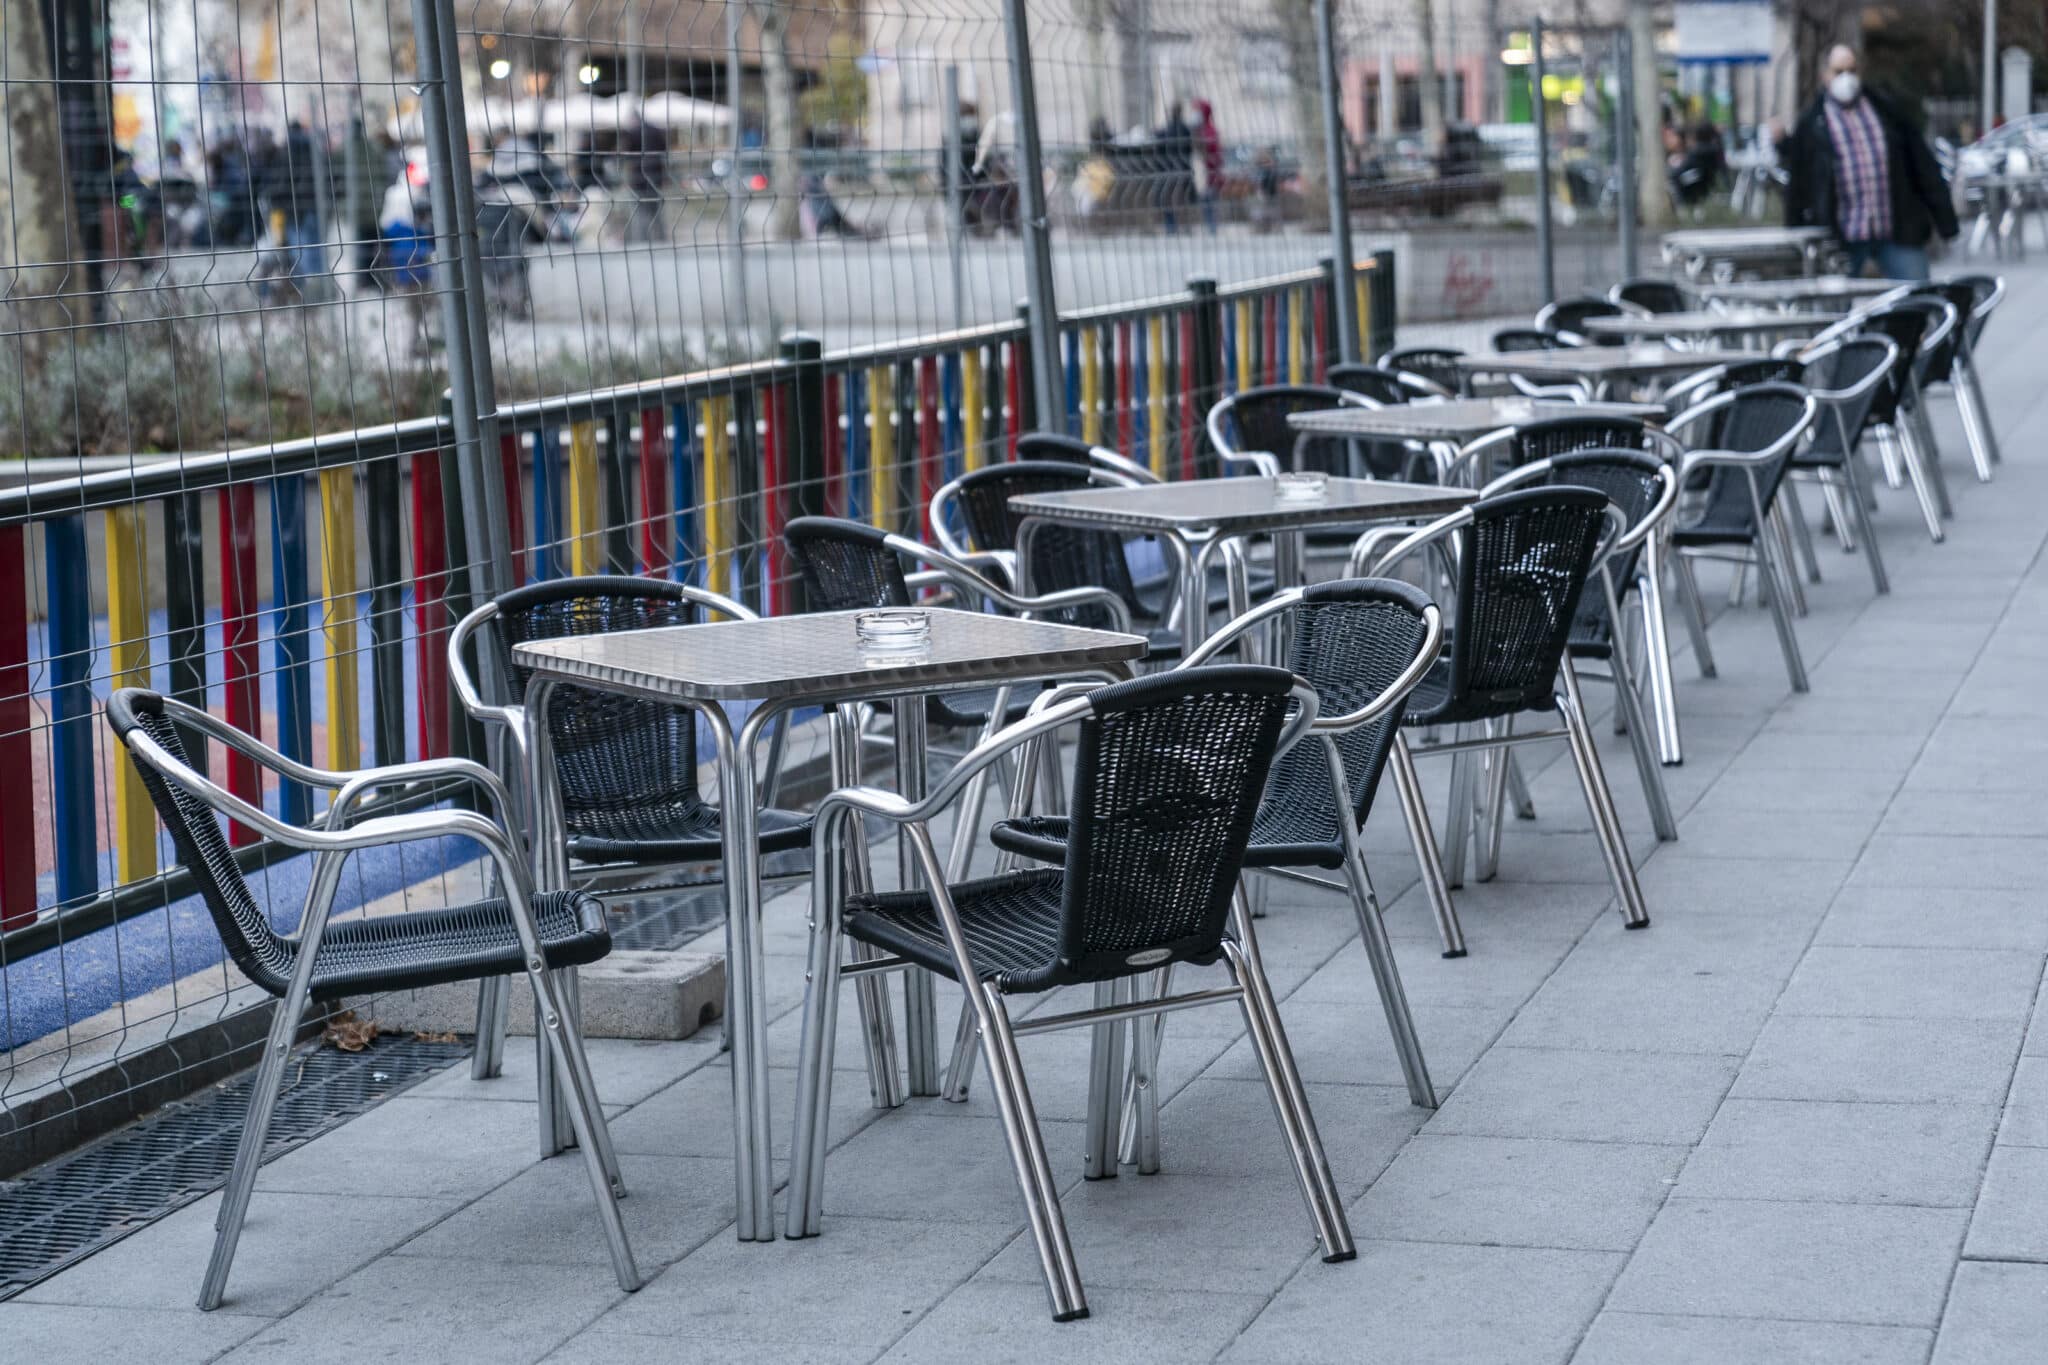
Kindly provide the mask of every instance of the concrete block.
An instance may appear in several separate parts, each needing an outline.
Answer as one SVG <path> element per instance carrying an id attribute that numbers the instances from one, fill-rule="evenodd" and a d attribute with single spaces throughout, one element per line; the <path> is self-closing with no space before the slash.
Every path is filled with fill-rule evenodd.
<path id="1" fill-rule="evenodd" d="M 578 969 L 584 1034 L 588 1038 L 677 1040 L 689 1037 L 723 1015 L 726 988 L 725 960 L 722 952 L 616 950 L 598 962 Z M 393 992 L 378 997 L 367 1009 L 379 1022 L 393 1028 L 431 1032 L 472 1032 L 475 1028 L 477 985 L 469 981 L 408 992 Z M 510 979 L 510 1030 L 513 1035 L 533 1036 L 533 993 L 523 979 Z"/>

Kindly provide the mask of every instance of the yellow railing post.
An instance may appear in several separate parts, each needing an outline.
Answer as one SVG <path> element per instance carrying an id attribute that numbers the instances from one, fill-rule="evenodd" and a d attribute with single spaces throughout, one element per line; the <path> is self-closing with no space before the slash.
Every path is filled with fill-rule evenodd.
<path id="1" fill-rule="evenodd" d="M 961 383 L 962 427 L 964 450 L 963 455 L 964 467 L 969 470 L 980 469 L 985 463 L 985 394 L 981 347 L 971 346 L 962 352 Z"/>
<path id="2" fill-rule="evenodd" d="M 604 572 L 603 511 L 600 501 L 599 459 L 596 422 L 585 420 L 571 424 L 568 478 L 570 573 L 577 576 L 597 574 Z"/>
<path id="3" fill-rule="evenodd" d="M 1168 477 L 1168 451 L 1166 375 L 1166 336 L 1163 316 L 1154 314 L 1147 319 L 1147 426 L 1149 467 L 1154 475 L 1163 480 Z"/>
<path id="4" fill-rule="evenodd" d="M 148 572 L 144 515 L 138 504 L 107 509 L 105 516 L 106 564 L 110 649 L 110 681 L 113 688 L 152 686 L 148 625 Z M 157 870 L 155 819 L 152 803 L 131 758 L 122 749 L 113 759 L 113 837 L 118 881 L 124 885 L 153 875 Z M 0 780 L 27 781 L 30 774 L 14 773 Z"/>
<path id="5" fill-rule="evenodd" d="M 357 660 L 357 589 L 355 468 L 338 466 L 320 472 L 322 584 L 326 696 L 325 738 L 327 767 L 339 771 L 352 770 L 360 761 L 359 706 Z"/>
<path id="6" fill-rule="evenodd" d="M 1254 311 L 1251 299 L 1247 297 L 1238 300 L 1236 308 L 1236 352 L 1237 390 L 1243 391 L 1254 387 L 1255 359 L 1258 341 L 1254 320 Z"/>
<path id="7" fill-rule="evenodd" d="M 701 405 L 704 433 L 700 447 L 703 465 L 701 483 L 706 586 L 714 592 L 730 595 L 731 516 L 727 501 L 727 472 L 728 424 L 731 401 L 727 396 L 704 399 Z"/>
<path id="8" fill-rule="evenodd" d="M 896 420 L 893 369 L 888 366 L 878 366 L 867 372 L 869 429 L 868 522 L 875 527 L 892 530 L 896 469 Z"/>
<path id="9" fill-rule="evenodd" d="M 1079 334 L 1082 438 L 1092 445 L 1099 445 L 1102 439 L 1100 352 L 1100 334 L 1096 328 L 1086 327 Z"/>
<path id="10" fill-rule="evenodd" d="M 1306 312 L 1313 304 L 1313 291 L 1306 289 L 1299 289 L 1291 292 L 1288 311 L 1288 379 L 1290 383 L 1305 383 L 1308 377 Z"/>

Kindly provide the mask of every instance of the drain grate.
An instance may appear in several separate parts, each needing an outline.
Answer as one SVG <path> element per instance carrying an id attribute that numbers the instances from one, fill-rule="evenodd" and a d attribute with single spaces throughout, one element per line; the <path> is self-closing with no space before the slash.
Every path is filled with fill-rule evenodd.
<path id="1" fill-rule="evenodd" d="M 251 1072 L 201 1098 L 169 1105 L 158 1114 L 12 1182 L 0 1182 L 0 1300 L 4 1300 L 224 1185 L 247 1110 Z M 266 1161 L 331 1129 L 469 1054 L 469 1044 L 382 1038 L 359 1054 L 322 1049 L 298 1056 L 276 1107 L 265 1150 Z"/>

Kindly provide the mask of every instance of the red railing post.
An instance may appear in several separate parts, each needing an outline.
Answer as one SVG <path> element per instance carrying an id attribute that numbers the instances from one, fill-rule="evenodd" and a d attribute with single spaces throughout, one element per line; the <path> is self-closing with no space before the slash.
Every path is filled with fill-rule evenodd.
<path id="1" fill-rule="evenodd" d="M 670 507 L 668 489 L 668 454 L 663 408 L 655 407 L 642 410 L 639 416 L 639 495 L 641 507 L 640 544 L 640 571 L 644 574 L 661 574 L 668 565 Z"/>
<path id="2" fill-rule="evenodd" d="M 254 484 L 244 483 L 224 487 L 219 494 L 219 513 L 222 649 L 226 724 L 251 735 L 261 734 L 261 700 Z M 226 785 L 233 794 L 258 807 L 263 804 L 260 770 L 253 759 L 229 749 L 226 756 Z M 238 846 L 257 842 L 258 832 L 230 821 L 229 842 Z"/>
<path id="3" fill-rule="evenodd" d="M 415 674 L 420 758 L 443 757 L 449 753 L 449 698 L 445 644 L 447 628 L 445 527 L 439 451 L 427 451 L 413 457 L 411 494 L 416 664 Z"/>

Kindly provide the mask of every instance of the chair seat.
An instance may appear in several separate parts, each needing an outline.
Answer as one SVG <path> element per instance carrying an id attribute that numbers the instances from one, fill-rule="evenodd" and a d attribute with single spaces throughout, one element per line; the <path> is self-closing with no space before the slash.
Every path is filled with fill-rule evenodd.
<path id="1" fill-rule="evenodd" d="M 951 728 L 979 728 L 986 725 L 999 689 L 991 687 L 946 693 L 929 697 L 927 701 L 927 715 L 930 723 Z M 1025 718 L 1040 689 L 1034 685 L 1020 685 L 1011 689 L 1002 724 L 1013 724 Z"/>
<path id="2" fill-rule="evenodd" d="M 1550 697 L 1530 698 L 1519 694 L 1511 698 L 1489 698 L 1477 696 L 1452 698 L 1450 684 L 1450 662 L 1440 658 L 1410 694 L 1402 722 L 1409 727 L 1450 724 L 1495 719 L 1537 709 L 1548 710 L 1551 705 Z"/>
<path id="3" fill-rule="evenodd" d="M 1343 866 L 1343 849 L 1331 830 L 1329 839 L 1318 839 L 1330 822 L 1326 813 L 1330 803 L 1330 790 L 1324 785 L 1314 797 L 1324 803 L 1320 809 L 1294 801 L 1268 799 L 1260 808 L 1243 861 L 1245 868 L 1314 866 L 1334 870 Z M 1044 863 L 1060 864 L 1065 858 L 1069 824 L 1065 817 L 1014 817 L 996 822 L 990 830 L 990 840 L 997 848 Z"/>
<path id="4" fill-rule="evenodd" d="M 1065 872 L 1055 868 L 1019 872 L 965 882 L 950 889 L 977 976 L 1005 993 L 1035 993 L 1094 978 L 1076 971 L 1059 954 Z M 862 895 L 847 898 L 845 927 L 848 936 L 887 951 L 949 978 L 957 978 L 953 959 L 930 894 L 921 891 Z M 1161 961 L 1213 962 L 1221 952 L 1175 954 Z"/>
<path id="5" fill-rule="evenodd" d="M 523 972 L 524 956 L 507 900 L 497 898 L 445 909 L 333 922 L 318 953 L 311 989 L 315 999 L 372 991 L 402 990 Z M 544 959 L 551 970 L 596 962 L 611 950 L 611 937 L 600 901 L 579 891 L 538 893 L 534 902 Z M 279 973 L 288 978 L 291 968 L 285 964 Z"/>
<path id="6" fill-rule="evenodd" d="M 1671 536 L 1671 544 L 1681 548 L 1712 547 L 1750 544 L 1753 539 L 1752 525 L 1748 520 L 1734 521 L 1703 520 L 1694 524 L 1676 529 Z"/>
<path id="7" fill-rule="evenodd" d="M 678 863 L 719 861 L 722 857 L 723 820 L 719 808 L 698 801 L 687 806 L 673 803 L 616 811 L 578 811 L 570 814 L 569 854 L 576 861 L 594 864 L 660 865 Z M 806 848 L 810 842 L 811 818 L 800 813 L 765 808 L 758 813 L 759 846 L 764 855 Z"/>

